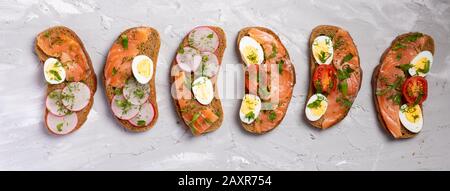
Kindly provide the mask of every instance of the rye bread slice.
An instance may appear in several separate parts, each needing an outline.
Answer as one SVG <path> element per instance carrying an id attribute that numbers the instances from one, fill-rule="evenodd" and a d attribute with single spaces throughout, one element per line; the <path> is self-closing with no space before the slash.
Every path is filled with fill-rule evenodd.
<path id="1" fill-rule="evenodd" d="M 206 107 L 216 108 L 219 114 L 219 118 L 216 122 L 212 123 L 210 127 L 206 131 L 201 134 L 203 134 L 217 130 L 221 125 L 223 121 L 224 115 L 222 105 L 220 99 L 216 99 L 220 96 L 217 94 L 219 94 L 216 81 L 213 81 L 214 93 L 214 97 L 211 103 Z M 225 33 L 222 28 L 215 26 L 202 26 L 207 27 L 211 29 L 218 35 L 219 39 L 219 45 L 217 49 L 214 53 L 217 57 L 220 65 L 222 65 L 222 61 L 223 57 L 226 47 L 226 37 Z M 183 119 L 181 109 L 177 102 L 177 100 L 171 95 L 176 112 L 181 121 L 183 121 L 186 128 L 190 128 L 189 124 Z M 188 38 L 189 32 L 183 39 L 179 47 L 183 47 L 188 45 Z M 175 80 L 175 76 L 172 76 L 170 69 L 169 74 L 170 82 L 171 86 L 169 87 L 170 89 Z M 177 52 L 175 52 L 174 58 L 171 64 L 171 69 L 177 64 L 176 59 Z M 217 81 L 219 73 L 214 77 Z M 196 136 L 201 135 L 193 133 Z"/>
<path id="2" fill-rule="evenodd" d="M 160 37 L 158 32 L 155 28 L 140 26 L 141 27 L 136 27 L 128 29 L 121 33 L 113 43 L 118 43 L 120 40 L 122 35 L 136 29 L 143 28 L 150 30 L 151 32 L 147 40 L 144 44 L 143 52 L 138 53 L 143 54 L 147 56 L 152 59 L 153 63 L 153 78 L 149 81 L 150 93 L 149 100 L 152 104 L 154 108 L 155 112 L 155 117 L 154 115 L 153 121 L 146 126 L 138 127 L 132 124 L 127 120 L 123 120 L 118 118 L 113 114 L 117 121 L 127 130 L 134 132 L 143 132 L 148 130 L 152 128 L 155 124 L 157 120 L 159 115 L 158 106 L 156 100 L 156 94 L 155 83 L 157 63 L 160 46 Z M 103 78 L 102 79 L 109 106 L 111 107 L 111 103 L 114 96 L 115 96 L 113 87 L 106 84 L 106 79 L 104 75 L 104 71 L 108 63 L 105 63 L 102 73 Z"/>
<path id="3" fill-rule="evenodd" d="M 287 49 L 281 41 L 279 37 L 276 33 L 269 29 L 264 27 L 257 26 L 255 27 L 247 27 L 240 30 L 237 37 L 236 43 L 237 49 L 236 47 L 237 55 L 240 55 L 239 46 L 240 41 L 243 37 L 247 35 L 249 30 L 253 28 L 260 30 L 269 34 L 273 36 L 276 40 L 280 42 L 280 43 L 286 51 L 286 56 L 284 57 L 288 60 L 291 60 Z M 271 131 L 277 127 L 283 120 L 286 115 L 286 113 L 283 116 L 271 129 L 267 131 L 259 132 L 255 131 L 255 129 L 252 124 L 248 124 L 244 123 L 241 120 L 241 125 L 243 126 L 245 130 L 251 133 L 258 134 L 264 134 Z M 295 76 L 296 76 L 294 67 L 292 67 L 293 76 L 294 76 L 293 80 L 293 84 L 292 86 L 294 87 L 296 83 L 296 79 Z M 244 68 L 245 70 L 245 64 L 241 57 L 239 56 L 241 60 L 243 70 Z M 287 104 L 289 105 L 292 95 L 288 100 Z M 286 112 L 287 111 L 288 107 L 287 105 Z M 238 112 L 239 114 L 239 109 Z"/>
<path id="4" fill-rule="evenodd" d="M 376 93 L 377 91 L 377 84 L 379 76 L 380 69 L 383 62 L 386 57 L 388 52 L 393 48 L 393 46 L 407 37 L 415 33 L 411 32 L 409 33 L 403 34 L 398 36 L 392 41 L 390 46 L 383 53 L 380 59 L 380 62 L 374 70 L 371 81 L 373 98 L 375 106 L 377 113 L 377 118 L 378 118 L 381 125 L 388 133 L 392 135 L 387 127 L 386 123 L 383 118 L 380 112 L 380 107 L 378 102 Z M 434 55 L 434 41 L 432 37 L 428 35 L 424 34 L 422 35 L 429 39 L 425 42 L 428 42 L 422 46 L 424 47 L 419 47 L 421 48 L 419 52 L 421 51 L 428 50 Z M 401 136 L 397 138 L 403 139 L 415 137 L 418 134 L 408 131 L 400 122 L 401 126 L 401 130 L 402 136 Z M 422 105 L 420 105 L 422 111 L 423 111 Z M 424 114 L 422 113 L 423 118 Z"/>
<path id="5" fill-rule="evenodd" d="M 80 128 L 85 122 L 92 107 L 94 100 L 94 95 L 96 91 L 97 87 L 97 81 L 94 69 L 90 58 L 81 40 L 74 31 L 64 26 L 56 26 L 47 29 L 38 34 L 35 40 L 34 50 L 40 62 L 43 64 L 50 56 L 44 53 L 37 44 L 37 39 L 41 36 L 46 34 L 49 32 L 60 32 L 66 34 L 76 40 L 80 45 L 83 51 L 89 66 L 90 72 L 89 76 L 84 80 L 82 81 L 88 86 L 91 91 L 90 100 L 87 106 L 80 111 L 76 112 L 78 120 L 76 127 L 71 131 L 66 134 L 71 133 Z M 66 82 L 54 85 L 48 83 L 47 85 L 46 98 L 50 92 L 56 89 L 61 89 L 65 86 Z M 47 125 L 46 120 L 49 111 L 45 107 L 45 116 L 44 114 L 45 125 L 49 132 L 56 134 L 51 131 Z"/>
<path id="6" fill-rule="evenodd" d="M 313 42 L 315 38 L 321 35 L 326 35 L 330 37 L 334 37 L 336 33 L 340 30 L 345 30 L 341 28 L 336 26 L 326 25 L 319 25 L 312 30 L 308 44 L 309 50 L 308 54 L 309 54 L 310 75 L 309 77 L 310 81 L 309 84 L 308 93 L 306 97 L 306 103 L 313 94 L 314 86 L 312 78 L 316 67 L 315 60 L 312 51 L 311 47 Z M 317 127 L 315 128 L 325 129 L 322 125 L 322 123 L 324 119 L 322 116 L 319 120 L 315 121 L 311 121 L 305 117 L 307 116 L 305 114 L 304 116 L 305 120 L 309 122 L 312 126 Z M 343 120 L 348 114 L 348 113 L 350 109 L 348 109 L 343 116 L 338 119 L 334 124 L 329 127 L 331 127 Z M 353 41 L 350 43 L 354 46 L 357 52 L 357 55 L 352 55 L 358 57 L 358 61 L 360 61 L 359 54 L 356 47 L 355 43 Z M 360 78 L 362 81 L 363 74 L 362 70 L 360 70 Z M 305 104 L 304 109 L 306 109 L 307 105 Z M 361 85 L 360 85 L 358 90 L 358 92 L 361 87 Z M 351 35 L 350 38 L 352 40 Z"/>

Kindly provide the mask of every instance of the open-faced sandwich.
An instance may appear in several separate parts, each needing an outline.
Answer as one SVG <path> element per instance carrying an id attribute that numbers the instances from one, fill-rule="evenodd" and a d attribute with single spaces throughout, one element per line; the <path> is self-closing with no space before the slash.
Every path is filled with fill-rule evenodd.
<path id="1" fill-rule="evenodd" d="M 361 86 L 362 73 L 358 51 L 349 33 L 344 29 L 334 26 L 323 25 L 315 27 L 310 36 L 309 44 L 310 50 L 310 79 L 307 101 L 305 105 L 305 115 L 308 122 L 315 127 L 323 129 L 329 128 L 344 119 L 356 98 Z"/>
<path id="2" fill-rule="evenodd" d="M 80 128 L 85 122 L 93 104 L 93 97 L 96 91 L 96 76 L 90 58 L 78 36 L 71 30 L 62 26 L 57 26 L 48 29 L 38 34 L 35 43 L 35 52 L 43 66 L 44 77 L 47 83 L 45 118 L 45 124 L 47 128 L 51 133 L 61 135 L 70 133 Z"/>
<path id="3" fill-rule="evenodd" d="M 240 56 L 242 59 L 245 76 L 245 94 L 243 98 L 239 112 L 239 116 L 242 126 L 249 132 L 257 134 L 263 134 L 273 129 L 279 125 L 285 116 L 292 94 L 295 83 L 295 70 L 288 53 L 285 47 L 278 36 L 274 32 L 269 29 L 261 27 L 248 27 L 242 29 L 239 33 L 237 39 L 237 45 Z"/>
<path id="4" fill-rule="evenodd" d="M 392 42 L 390 47 L 383 53 L 379 64 L 374 71 L 372 78 L 372 83 L 374 94 L 374 99 L 381 125 L 392 134 L 394 138 L 409 138 L 414 136 L 421 131 L 424 122 L 422 110 L 422 104 L 427 98 L 428 83 L 425 77 L 430 70 L 433 62 L 434 44 L 432 37 L 421 33 L 416 32 L 404 34 L 399 36 Z"/>
<path id="5" fill-rule="evenodd" d="M 140 132 L 145 131 L 153 127 L 157 120 L 158 116 L 158 107 L 156 101 L 155 78 L 156 69 L 160 44 L 160 39 L 158 31 L 150 27 L 135 27 L 127 30 L 120 34 L 113 44 L 109 51 L 104 69 L 103 81 L 106 95 L 111 107 L 112 112 L 120 124 L 128 130 L 135 132 Z"/>
<path id="6" fill-rule="evenodd" d="M 224 31 L 221 28 L 213 26 L 201 26 L 193 29 L 183 40 L 179 46 L 175 57 L 172 62 L 170 76 L 172 97 L 177 112 L 179 116 L 194 135 L 199 135 L 216 130 L 220 127 L 223 120 L 223 111 L 217 88 L 217 82 L 218 74 L 226 46 L 226 39 Z"/>

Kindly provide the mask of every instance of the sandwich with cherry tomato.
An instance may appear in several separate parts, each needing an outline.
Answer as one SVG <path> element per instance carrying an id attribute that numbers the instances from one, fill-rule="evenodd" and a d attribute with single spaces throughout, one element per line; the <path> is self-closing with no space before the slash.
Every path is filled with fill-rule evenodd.
<path id="1" fill-rule="evenodd" d="M 358 94 L 361 85 L 362 73 L 358 51 L 349 33 L 344 29 L 334 26 L 322 25 L 313 29 L 310 37 L 309 44 L 311 48 L 310 55 L 310 74 L 311 78 L 305 108 L 305 113 L 306 119 L 312 126 L 323 129 L 331 127 L 345 118 Z"/>
<path id="2" fill-rule="evenodd" d="M 434 43 L 432 37 L 421 33 L 416 32 L 399 35 L 392 43 L 390 47 L 385 51 L 381 58 L 380 63 L 375 70 L 372 79 L 372 84 L 374 91 L 374 99 L 379 119 L 383 127 L 389 131 L 394 138 L 409 138 L 414 136 L 421 131 L 424 122 L 422 105 L 428 96 L 428 83 L 425 77 L 429 72 L 433 63 Z"/>

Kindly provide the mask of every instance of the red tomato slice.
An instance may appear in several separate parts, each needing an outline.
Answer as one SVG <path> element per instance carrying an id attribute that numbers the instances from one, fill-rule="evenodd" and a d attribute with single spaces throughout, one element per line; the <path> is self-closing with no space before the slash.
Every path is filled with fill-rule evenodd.
<path id="1" fill-rule="evenodd" d="M 317 67 L 313 75 L 313 83 L 316 90 L 316 92 L 323 93 L 329 93 L 337 88 L 337 83 L 336 70 L 332 65 L 328 65 L 322 64 Z"/>
<path id="2" fill-rule="evenodd" d="M 402 87 L 402 92 L 405 99 L 408 103 L 413 104 L 421 104 L 426 100 L 427 96 L 427 92 L 428 86 L 427 81 L 424 77 L 418 76 L 415 76 L 408 78 L 404 83 Z"/>

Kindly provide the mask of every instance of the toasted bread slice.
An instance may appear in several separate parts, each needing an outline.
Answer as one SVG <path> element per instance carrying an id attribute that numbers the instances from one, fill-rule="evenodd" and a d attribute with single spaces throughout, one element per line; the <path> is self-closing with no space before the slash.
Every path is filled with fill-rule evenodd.
<path id="1" fill-rule="evenodd" d="M 391 43 L 390 47 L 385 50 L 380 59 L 380 63 L 374 70 L 371 81 L 373 93 L 373 97 L 375 105 L 377 112 L 377 116 L 382 127 L 387 131 L 391 133 L 394 138 L 399 139 L 412 138 L 418 134 L 411 132 L 404 127 L 400 121 L 398 121 L 399 127 L 400 127 L 399 131 L 393 131 L 391 128 L 396 128 L 394 127 L 389 127 L 386 120 L 383 116 L 382 111 L 380 107 L 380 103 L 378 99 L 377 90 L 378 83 L 380 83 L 380 70 L 382 66 L 385 62 L 389 55 L 396 51 L 395 54 L 396 58 L 395 59 L 398 65 L 410 62 L 412 58 L 404 58 L 407 60 L 404 60 L 396 55 L 402 55 L 404 50 L 401 48 L 396 48 L 400 43 L 406 47 L 412 46 L 411 48 L 418 52 L 427 50 L 434 54 L 435 47 L 433 38 L 430 36 L 425 34 L 414 32 L 403 34 L 396 37 Z M 414 42 L 404 42 L 411 36 L 419 34 L 422 36 L 414 40 Z M 392 104 L 392 108 L 397 107 L 394 102 L 389 104 Z M 401 72 L 401 69 L 399 69 L 395 72 Z M 421 116 L 424 116 L 423 112 Z M 395 132 L 400 132 L 396 134 Z M 419 106 L 422 108 L 422 105 Z"/>
<path id="2" fill-rule="evenodd" d="M 39 59 L 42 64 L 49 58 L 54 56 L 47 55 L 37 44 L 39 38 L 45 38 L 50 33 L 58 33 L 63 34 L 68 36 L 77 42 L 81 47 L 85 57 L 86 57 L 87 63 L 89 67 L 89 72 L 85 75 L 87 75 L 83 81 L 89 88 L 91 92 L 89 101 L 88 105 L 81 110 L 76 112 L 77 117 L 78 119 L 76 127 L 71 131 L 67 133 L 71 133 L 80 128 L 85 122 L 91 109 L 94 102 L 94 95 L 96 91 L 97 85 L 97 81 L 94 69 L 90 58 L 82 42 L 75 32 L 68 28 L 63 26 L 56 26 L 47 29 L 37 35 L 34 48 L 35 52 Z M 46 96 L 48 96 L 50 92 L 57 89 L 61 89 L 67 84 L 64 82 L 56 85 L 48 84 L 47 87 Z M 49 114 L 49 110 L 45 109 L 45 119 L 47 119 L 47 115 Z M 50 132 L 54 134 L 50 129 L 45 122 L 47 128 Z"/>
<path id="3" fill-rule="evenodd" d="M 327 96 L 329 102 L 327 110 L 323 116 L 316 121 L 310 121 L 306 116 L 305 118 L 311 125 L 317 128 L 324 129 L 331 127 L 343 120 L 347 115 L 360 89 L 363 73 L 360 64 L 360 60 L 357 48 L 353 41 L 353 40 L 349 33 L 340 27 L 327 25 L 320 25 L 313 29 L 309 41 L 309 50 L 310 80 L 308 93 L 306 98 L 306 102 L 307 103 L 311 96 L 316 93 L 312 79 L 316 68 L 319 66 L 316 62 L 311 48 L 314 41 L 318 36 L 325 35 L 331 38 L 333 42 L 333 52 L 334 50 L 333 58 L 330 64 L 337 70 L 341 68 L 344 64 L 352 63 L 351 67 L 354 71 L 350 74 L 356 83 L 354 87 L 353 95 L 346 95 L 349 97 L 342 97 L 343 93 L 336 86 L 332 96 Z M 345 62 L 341 61 L 346 56 L 351 54 L 352 55 L 350 60 Z M 345 103 L 337 101 L 344 98 L 346 99 Z M 330 112 L 333 108 L 337 109 L 332 112 Z M 338 78 L 338 85 L 341 81 Z M 305 103 L 305 109 L 307 106 Z"/>
<path id="4" fill-rule="evenodd" d="M 155 28 L 141 26 L 128 29 L 121 33 L 114 42 L 113 44 L 120 44 L 122 35 L 129 34 L 133 34 L 137 30 L 142 30 L 148 32 L 146 40 L 145 40 L 139 44 L 139 52 L 135 55 L 128 55 L 134 58 L 134 57 L 138 55 L 145 55 L 149 57 L 153 62 L 153 75 L 151 79 L 148 83 L 150 90 L 150 94 L 148 100 L 153 106 L 154 112 L 154 116 L 152 121 L 148 125 L 142 126 L 135 126 L 127 120 L 120 119 L 113 114 L 119 123 L 126 129 L 133 132 L 143 132 L 148 130 L 152 128 L 155 124 L 157 120 L 159 115 L 156 94 L 156 90 L 155 83 L 157 63 L 160 46 L 160 37 L 158 32 Z M 110 64 L 108 57 L 112 56 L 111 50 L 114 48 L 112 46 L 108 55 L 106 61 L 103 71 L 103 83 L 108 102 L 111 106 L 113 98 L 117 92 L 114 87 L 107 83 L 107 78 L 105 75 L 110 72 L 106 70 Z M 134 77 L 131 72 L 127 77 Z M 130 73 L 131 71 L 131 63 L 129 60 L 130 68 Z"/>
<path id="5" fill-rule="evenodd" d="M 189 35 L 192 31 L 185 36 L 180 44 L 178 49 L 171 64 L 171 70 L 169 76 L 170 78 L 172 97 L 176 112 L 185 125 L 186 127 L 190 129 L 193 135 L 197 136 L 217 130 L 221 125 L 223 121 L 224 114 L 217 86 L 217 82 L 219 71 L 217 69 L 217 74 L 209 79 L 212 81 L 214 92 L 214 97 L 211 102 L 207 105 L 203 105 L 198 102 L 194 97 L 190 88 L 187 89 L 188 94 L 190 95 L 188 99 L 183 99 L 187 106 L 191 108 L 183 107 L 180 104 L 180 99 L 177 99 L 176 93 L 177 94 L 181 92 L 177 88 L 173 88 L 176 86 L 177 76 L 180 72 L 174 68 L 178 68 L 176 56 L 181 48 L 186 47 L 191 47 L 189 40 Z M 219 66 L 221 66 L 223 57 L 226 47 L 226 36 L 224 32 L 220 27 L 214 26 L 200 26 L 193 29 L 194 30 L 201 28 L 208 28 L 212 30 L 217 36 L 218 40 L 218 46 L 216 50 L 212 53 L 217 57 Z M 205 110 L 213 111 L 213 112 L 217 118 L 214 122 L 208 123 L 203 119 L 204 115 L 198 115 L 200 113 Z M 191 84 L 194 79 L 194 74 L 193 72 L 189 74 L 181 70 L 181 72 L 186 73 L 188 79 L 192 79 Z M 195 115 L 197 115 L 197 120 L 196 118 L 197 124 L 194 124 L 191 120 L 195 118 Z M 199 129 L 195 126 L 201 126 L 206 128 L 204 129 Z M 202 122 L 198 122 L 198 118 L 202 118 Z"/>
<path id="6" fill-rule="evenodd" d="M 285 81 L 280 81 L 278 85 L 281 86 L 286 86 L 286 91 L 286 95 L 279 95 L 280 99 L 275 109 L 261 111 L 253 123 L 248 124 L 241 121 L 241 125 L 243 126 L 245 130 L 251 133 L 258 134 L 263 134 L 268 132 L 276 128 L 281 123 L 285 116 L 292 96 L 292 92 L 296 82 L 294 64 L 290 60 L 289 53 L 277 34 L 271 30 L 267 28 L 263 27 L 247 27 L 240 30 L 238 34 L 236 42 L 237 48 L 237 54 L 241 55 L 239 48 L 240 40 L 245 36 L 249 36 L 249 33 L 251 30 L 262 31 L 264 35 L 270 35 L 274 40 L 271 47 L 275 44 L 281 46 L 277 49 L 284 49 L 284 55 L 278 57 L 278 53 L 271 58 L 275 63 L 271 64 L 278 64 L 277 62 L 281 60 L 284 61 L 281 68 L 277 68 L 281 70 L 279 79 L 288 79 Z M 242 60 L 242 56 L 240 56 L 242 65 L 245 73 L 246 67 L 247 69 L 246 63 Z M 266 57 L 262 64 L 270 64 L 266 63 L 267 59 Z M 255 40 L 259 43 L 264 47 L 259 40 Z M 248 93 L 248 88 L 247 86 L 245 92 Z M 248 78 L 247 74 L 245 77 Z"/>

